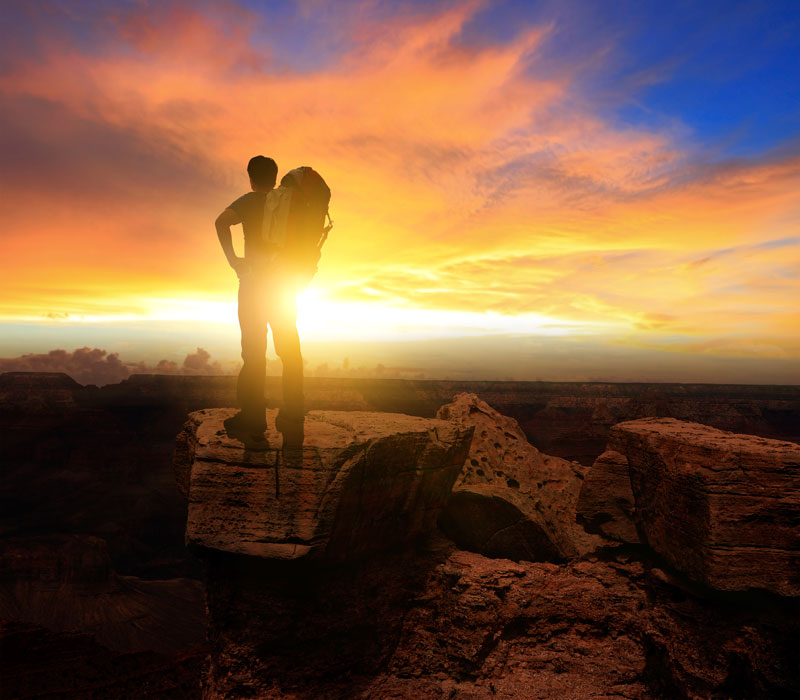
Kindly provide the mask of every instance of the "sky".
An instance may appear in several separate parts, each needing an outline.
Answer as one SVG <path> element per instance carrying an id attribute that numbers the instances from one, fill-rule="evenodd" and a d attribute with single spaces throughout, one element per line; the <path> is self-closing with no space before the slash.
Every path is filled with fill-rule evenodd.
<path id="1" fill-rule="evenodd" d="M 253 154 L 272 156 L 283 171 L 311 164 L 331 185 L 333 226 L 316 278 L 300 299 L 299 325 L 309 374 L 366 372 L 378 375 L 491 379 L 800 383 L 800 80 L 800 6 L 795 2 L 600 2 L 254 2 L 11 2 L 0 9 L 0 188 L 5 221 L 0 237 L 0 358 L 88 348 L 142 367 L 180 366 L 203 349 L 204 367 L 235 371 L 238 354 L 235 273 L 226 265 L 212 224 L 218 213 L 249 188 L 244 166 Z"/>

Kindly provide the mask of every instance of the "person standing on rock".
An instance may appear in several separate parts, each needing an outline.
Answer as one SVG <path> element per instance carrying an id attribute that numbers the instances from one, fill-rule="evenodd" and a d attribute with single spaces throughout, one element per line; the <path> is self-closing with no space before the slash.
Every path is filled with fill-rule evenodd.
<path id="1" fill-rule="evenodd" d="M 298 429 L 302 433 L 304 407 L 303 384 L 303 363 L 296 321 L 296 291 L 276 269 L 274 252 L 263 238 L 262 227 L 267 196 L 275 187 L 278 169 L 274 159 L 259 155 L 250 159 L 247 168 L 252 190 L 235 200 L 217 217 L 215 224 L 217 235 L 227 260 L 239 278 L 238 306 L 243 364 L 237 380 L 237 398 L 242 411 L 225 422 L 227 433 L 257 441 L 263 440 L 266 427 L 264 394 L 266 371 L 267 329 L 272 328 L 274 347 L 283 364 L 283 404 L 276 420 L 277 430 Z M 244 238 L 244 257 L 237 256 L 232 243 L 231 226 L 242 223 Z"/>

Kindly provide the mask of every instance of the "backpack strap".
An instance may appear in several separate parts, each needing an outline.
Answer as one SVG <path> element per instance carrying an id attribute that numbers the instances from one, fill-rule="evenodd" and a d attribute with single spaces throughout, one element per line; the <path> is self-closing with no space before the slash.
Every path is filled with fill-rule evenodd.
<path id="1" fill-rule="evenodd" d="M 330 217 L 329 213 L 327 210 L 325 216 L 327 218 L 328 224 L 324 226 L 322 235 L 317 245 L 317 247 L 320 251 L 322 247 L 327 239 L 328 234 L 333 227 L 334 222 Z"/>

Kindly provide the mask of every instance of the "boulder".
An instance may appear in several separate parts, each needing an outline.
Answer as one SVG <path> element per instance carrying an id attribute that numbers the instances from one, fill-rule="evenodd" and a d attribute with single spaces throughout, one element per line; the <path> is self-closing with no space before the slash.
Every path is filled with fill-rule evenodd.
<path id="1" fill-rule="evenodd" d="M 267 411 L 267 445 L 261 450 L 249 449 L 226 433 L 222 422 L 234 414 L 233 409 L 209 409 L 192 413 L 179 436 L 175 456 L 175 473 L 181 488 L 188 497 L 186 544 L 270 559 L 343 561 L 398 545 L 433 528 L 468 452 L 472 429 L 446 421 L 391 414 L 359 412 L 313 411 L 306 416 L 303 448 L 282 449 L 281 435 L 275 430 L 275 411 Z"/>
<path id="2" fill-rule="evenodd" d="M 544 454 L 528 443 L 519 425 L 514 419 L 504 416 L 473 394 L 461 393 L 452 402 L 440 408 L 437 418 L 453 421 L 465 428 L 474 428 L 475 432 L 470 450 L 440 523 L 441 527 L 460 547 L 489 556 L 521 560 L 557 561 L 586 554 L 604 543 L 603 539 L 587 532 L 576 521 L 576 505 L 587 467 Z"/>
<path id="3" fill-rule="evenodd" d="M 628 461 L 640 536 L 673 566 L 695 580 L 718 590 L 733 591 L 763 589 L 785 596 L 800 596 L 800 445 L 748 435 L 730 433 L 699 424 L 669 419 L 648 418 L 619 424 L 611 430 L 609 448 L 626 455 Z"/>
<path id="4" fill-rule="evenodd" d="M 586 476 L 580 492 L 577 508 L 578 519 L 588 531 L 596 533 L 615 541 L 626 543 L 638 543 L 639 539 L 633 518 L 634 506 L 627 459 L 624 455 L 608 449 L 596 459 Z"/>

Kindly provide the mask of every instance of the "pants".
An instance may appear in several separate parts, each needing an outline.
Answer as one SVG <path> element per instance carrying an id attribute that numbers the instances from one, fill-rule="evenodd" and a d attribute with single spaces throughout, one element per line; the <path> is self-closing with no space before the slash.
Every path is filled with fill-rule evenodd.
<path id="1" fill-rule="evenodd" d="M 239 281 L 238 306 L 243 364 L 237 380 L 237 398 L 245 418 L 261 428 L 265 421 L 265 400 L 264 395 L 266 372 L 267 328 L 271 327 L 276 352 L 283 364 L 283 409 L 288 415 L 298 417 L 303 415 L 304 406 L 303 385 L 303 364 L 298 333 L 296 326 L 296 302 L 292 289 L 267 276 L 251 273 L 242 275 Z"/>

